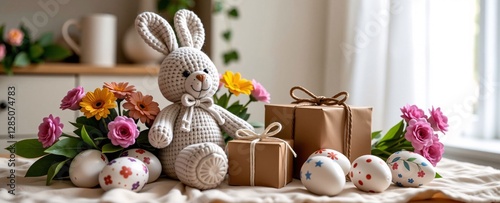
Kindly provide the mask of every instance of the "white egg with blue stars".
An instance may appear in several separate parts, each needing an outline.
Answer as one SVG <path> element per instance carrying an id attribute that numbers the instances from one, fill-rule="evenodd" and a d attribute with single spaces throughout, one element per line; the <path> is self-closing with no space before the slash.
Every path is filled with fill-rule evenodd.
<path id="1" fill-rule="evenodd" d="M 302 166 L 300 173 L 300 178 L 302 183 L 305 187 L 309 191 L 318 195 L 322 195 L 333 196 L 339 194 L 343 190 L 346 180 L 343 170 L 339 164 L 327 157 L 323 156 L 315 156 L 309 158 Z"/>

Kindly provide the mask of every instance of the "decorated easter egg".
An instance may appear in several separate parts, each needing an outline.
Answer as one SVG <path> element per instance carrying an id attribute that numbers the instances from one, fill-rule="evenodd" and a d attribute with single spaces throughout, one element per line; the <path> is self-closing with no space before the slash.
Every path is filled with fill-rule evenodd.
<path id="1" fill-rule="evenodd" d="M 419 154 L 413 152 L 407 151 L 399 151 L 394 153 L 387 159 L 387 163 L 391 169 L 392 177 L 392 182 L 398 186 L 405 187 L 418 187 L 422 185 L 426 184 L 430 182 L 434 179 L 436 173 L 434 168 L 430 162 L 425 158 Z"/>
<path id="2" fill-rule="evenodd" d="M 321 195 L 333 196 L 338 194 L 342 191 L 346 181 L 345 176 L 341 167 L 334 161 L 327 157 L 321 156 L 315 156 L 307 159 L 302 166 L 300 173 L 300 178 L 303 185 L 311 192 L 316 194 Z"/>
<path id="3" fill-rule="evenodd" d="M 357 158 L 352 164 L 349 176 L 354 185 L 359 189 L 363 191 L 370 192 L 382 192 L 388 188 L 391 183 L 391 179 L 392 175 L 390 170 L 386 163 L 380 158 L 376 156 L 372 155 L 364 155 Z"/>
<path id="4" fill-rule="evenodd" d="M 346 156 L 339 152 L 335 150 L 331 149 L 319 149 L 309 156 L 309 158 L 316 156 L 324 156 L 336 162 L 342 169 L 344 173 L 344 175 L 347 175 L 349 172 L 351 165 L 350 161 L 349 160 Z"/>
<path id="5" fill-rule="evenodd" d="M 109 162 L 102 170 L 99 175 L 99 183 L 102 189 L 106 191 L 110 190 L 114 188 L 121 188 L 126 189 L 137 192 L 141 190 L 147 182 L 149 177 L 148 169 L 146 165 L 141 161 L 133 157 L 119 157 Z"/>
<path id="6" fill-rule="evenodd" d="M 107 157 L 98 150 L 93 149 L 89 149 L 79 153 L 75 156 L 70 165 L 69 172 L 69 176 L 71 181 L 75 186 L 80 187 L 86 187 L 88 188 L 97 186 L 99 183 L 98 177 L 100 172 L 108 163 Z"/>
<path id="7" fill-rule="evenodd" d="M 158 179 L 162 171 L 162 166 L 158 158 L 152 153 L 143 149 L 130 149 L 121 153 L 120 157 L 133 157 L 138 159 L 142 161 L 148 167 L 149 173 L 148 183 L 152 182 Z"/>

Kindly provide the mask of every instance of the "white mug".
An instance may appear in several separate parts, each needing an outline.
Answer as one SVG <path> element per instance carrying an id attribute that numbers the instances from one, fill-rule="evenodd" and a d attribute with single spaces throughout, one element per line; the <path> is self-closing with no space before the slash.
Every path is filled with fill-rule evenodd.
<path id="1" fill-rule="evenodd" d="M 113 67 L 116 63 L 116 23 L 117 21 L 115 16 L 110 14 L 91 14 L 78 19 L 70 19 L 65 22 L 62 27 L 62 36 L 67 43 L 80 58 L 80 63 L 88 64 L 105 67 Z M 81 33 L 80 44 L 79 46 L 69 35 L 68 31 L 71 25 L 75 25 Z"/>

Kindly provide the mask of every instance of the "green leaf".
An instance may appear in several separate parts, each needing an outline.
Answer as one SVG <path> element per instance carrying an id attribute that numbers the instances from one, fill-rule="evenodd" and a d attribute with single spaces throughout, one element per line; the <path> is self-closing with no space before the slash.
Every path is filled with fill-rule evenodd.
<path id="1" fill-rule="evenodd" d="M 64 138 L 66 139 L 62 139 L 44 151 L 47 153 L 59 155 L 64 156 L 69 158 L 73 158 L 74 157 L 80 152 L 87 149 L 87 148 L 84 143 L 83 140 L 76 138 Z"/>
<path id="2" fill-rule="evenodd" d="M 14 64 L 12 65 L 20 67 L 24 67 L 30 64 L 30 60 L 28 54 L 25 52 L 19 52 L 21 53 L 17 54 L 14 60 Z"/>
<path id="3" fill-rule="evenodd" d="M 413 157 L 412 158 L 408 158 L 407 161 L 412 162 L 417 159 Z"/>
<path id="4" fill-rule="evenodd" d="M 35 177 L 47 175 L 49 169 L 53 164 L 58 163 L 67 159 L 66 157 L 58 155 L 50 154 L 39 159 L 32 164 L 26 173 L 25 177 Z"/>
<path id="5" fill-rule="evenodd" d="M 223 94 L 218 100 L 216 104 L 222 107 L 223 108 L 227 108 L 229 98 L 227 94 Z"/>
<path id="6" fill-rule="evenodd" d="M 90 146 L 96 149 L 98 148 L 91 138 L 90 137 L 85 128 L 85 126 L 83 126 L 81 130 L 81 136 L 83 141 Z"/>
<path id="7" fill-rule="evenodd" d="M 232 8 L 228 10 L 227 14 L 229 18 L 233 18 L 235 19 L 239 17 L 239 13 L 237 8 L 236 7 L 232 7 Z"/>
<path id="8" fill-rule="evenodd" d="M 25 158 L 35 158 L 40 157 L 46 154 L 44 151 L 45 150 L 43 147 L 42 143 L 39 142 L 38 139 L 24 139 L 26 140 L 21 140 L 12 145 L 7 148 L 5 148 L 6 150 L 13 151 L 12 148 L 13 147 L 15 151 L 15 154 Z"/>
<path id="9" fill-rule="evenodd" d="M 69 50 L 58 45 L 53 44 L 44 47 L 44 53 L 43 55 L 46 60 L 57 61 L 62 60 L 66 58 L 71 55 L 71 52 Z"/>
<path id="10" fill-rule="evenodd" d="M 71 159 L 66 159 L 66 160 L 56 163 L 52 164 L 48 170 L 47 175 L 46 184 L 47 186 L 51 184 L 52 180 L 55 176 L 60 170 L 67 161 Z"/>
<path id="11" fill-rule="evenodd" d="M 36 42 L 39 46 L 43 46 L 41 47 L 47 46 L 51 43 L 53 38 L 53 34 L 51 32 L 47 32 L 47 33 L 42 34 L 38 40 Z"/>
<path id="12" fill-rule="evenodd" d="M 410 171 L 410 168 L 408 162 L 407 162 L 403 160 L 404 167 L 409 171 Z"/>
<path id="13" fill-rule="evenodd" d="M 103 146 L 101 151 L 103 152 L 101 153 L 112 153 L 117 152 L 124 149 L 120 146 L 116 146 L 111 143 L 108 143 Z"/>
<path id="14" fill-rule="evenodd" d="M 381 137 L 381 132 L 383 131 L 374 131 L 376 132 L 372 132 L 371 137 L 371 139 L 377 139 Z"/>
<path id="15" fill-rule="evenodd" d="M 215 13 L 220 13 L 223 9 L 223 3 L 219 0 L 218 0 L 214 2 L 213 11 Z"/>
<path id="16" fill-rule="evenodd" d="M 228 107 L 227 110 L 232 113 L 236 115 L 237 115 L 242 111 L 243 105 L 236 103 L 234 103 Z"/>
<path id="17" fill-rule="evenodd" d="M 222 33 L 222 35 L 223 39 L 227 42 L 231 40 L 232 35 L 232 31 L 230 30 L 228 30 Z"/>
<path id="18" fill-rule="evenodd" d="M 233 49 L 234 50 L 230 50 L 223 53 L 224 63 L 226 65 L 227 65 L 232 62 L 235 62 L 239 60 L 239 55 L 237 51 Z"/>
<path id="19" fill-rule="evenodd" d="M 393 163 L 397 161 L 400 160 L 400 157 L 397 157 L 395 158 L 390 162 Z"/>
<path id="20" fill-rule="evenodd" d="M 442 176 L 440 174 L 436 172 L 435 177 L 436 178 L 442 178 Z"/>
<path id="21" fill-rule="evenodd" d="M 42 55 L 44 51 L 43 49 L 40 45 L 36 44 L 35 44 L 30 47 L 29 52 L 30 58 L 35 59 L 36 59 L 42 56 Z"/>
<path id="22" fill-rule="evenodd" d="M 394 126 L 387 132 L 385 136 L 381 138 L 378 142 L 380 143 L 385 142 L 391 140 L 398 135 L 401 135 L 404 129 L 403 130 L 404 124 L 402 119 L 401 121 Z"/>

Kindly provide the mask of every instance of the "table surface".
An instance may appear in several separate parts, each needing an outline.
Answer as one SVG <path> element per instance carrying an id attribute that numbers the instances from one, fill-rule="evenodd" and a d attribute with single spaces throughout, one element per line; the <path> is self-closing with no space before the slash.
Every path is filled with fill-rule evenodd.
<path id="1" fill-rule="evenodd" d="M 27 170 L 34 160 L 16 157 L 15 167 L 9 167 L 9 160 L 8 155 L 3 155 L 0 159 L 0 177 L 8 177 L 0 179 L 0 202 L 6 201 L 23 202 L 126 202 L 134 201 L 149 202 L 278 202 L 404 202 L 412 201 L 417 202 L 423 201 L 452 202 L 460 201 L 467 202 L 500 202 L 500 171 L 490 167 L 461 162 L 444 158 L 438 165 L 436 169 L 443 177 L 418 188 L 405 188 L 392 185 L 385 191 L 380 193 L 368 193 L 358 190 L 351 182 L 347 182 L 340 194 L 331 197 L 315 195 L 307 191 L 300 181 L 295 179 L 285 187 L 279 189 L 266 187 L 236 186 L 230 186 L 225 182 L 215 189 L 202 191 L 184 185 L 178 181 L 162 177 L 158 180 L 145 186 L 142 191 L 137 193 L 122 189 L 115 189 L 106 192 L 100 188 L 77 188 L 68 180 L 55 180 L 51 186 L 45 186 L 45 177 L 27 178 L 23 177 Z M 9 194 L 8 182 L 10 174 L 15 174 L 15 195 Z M 15 173 L 11 173 L 10 169 L 15 169 Z"/>

